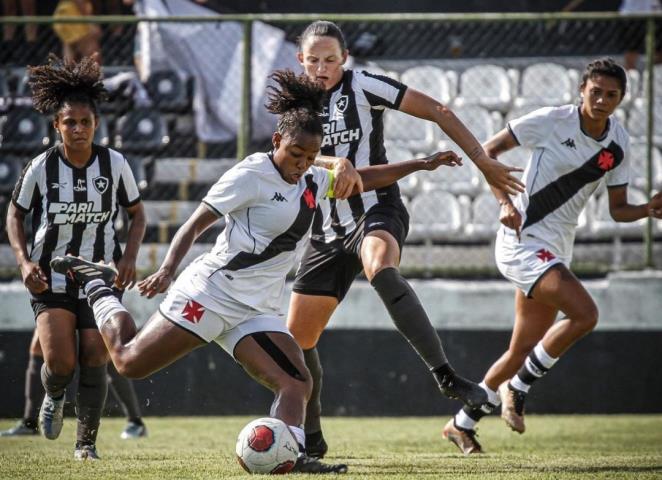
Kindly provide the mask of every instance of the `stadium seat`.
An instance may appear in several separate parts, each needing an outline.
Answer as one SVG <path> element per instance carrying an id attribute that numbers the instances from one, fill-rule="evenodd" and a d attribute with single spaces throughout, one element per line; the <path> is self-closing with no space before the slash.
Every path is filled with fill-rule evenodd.
<path id="1" fill-rule="evenodd" d="M 384 132 L 385 142 L 387 150 L 394 146 L 428 154 L 434 152 L 439 138 L 439 129 L 437 125 L 431 122 L 396 111 L 389 111 L 385 113 L 384 122 Z"/>
<path id="2" fill-rule="evenodd" d="M 94 136 L 94 143 L 103 146 L 109 146 L 110 142 L 110 134 L 108 122 L 105 116 L 101 115 L 97 118 L 99 119 L 99 123 Z"/>
<path id="3" fill-rule="evenodd" d="M 449 82 L 444 72 L 439 68 L 432 66 L 417 66 L 405 70 L 400 77 L 402 82 L 408 86 L 417 90 L 444 104 L 449 104 L 453 98 Z"/>
<path id="4" fill-rule="evenodd" d="M 525 68 L 522 74 L 520 94 L 515 101 L 515 105 L 519 106 L 527 104 L 544 105 L 560 105 L 567 104 L 572 102 L 577 85 L 573 85 L 565 67 L 552 63 L 536 63 Z"/>
<path id="5" fill-rule="evenodd" d="M 476 196 L 481 191 L 483 182 L 483 176 L 471 160 L 469 160 L 459 147 L 453 143 L 448 143 L 444 145 L 440 145 L 440 149 L 455 151 L 459 156 L 463 157 L 464 161 L 462 167 L 442 167 L 430 172 L 419 172 L 417 175 L 422 182 L 422 192 L 438 190 L 444 190 L 452 193 L 456 195 L 468 195 L 472 197 Z"/>
<path id="6" fill-rule="evenodd" d="M 632 142 L 630 146 L 631 185 L 642 190 L 646 188 L 647 182 L 647 160 L 646 143 L 638 142 Z M 653 147 L 652 151 L 653 183 L 653 188 L 662 189 L 662 154 L 658 148 Z"/>
<path id="7" fill-rule="evenodd" d="M 465 106 L 457 106 L 453 107 L 453 112 L 464 124 L 480 142 L 484 142 L 496 133 L 497 128 L 495 120 L 489 112 L 483 107 L 476 105 L 467 105 Z M 442 147 L 448 144 L 449 139 L 445 135 L 442 139 Z"/>
<path id="8" fill-rule="evenodd" d="M 177 184 L 183 182 L 212 184 L 216 182 L 220 177 L 224 173 L 237 163 L 236 159 L 207 159 L 185 158 L 161 158 L 155 161 L 154 170 L 152 181 L 158 183 L 173 183 Z"/>
<path id="9" fill-rule="evenodd" d="M 11 93 L 9 87 L 9 83 L 7 78 L 5 74 L 0 70 L 0 112 L 4 112 L 8 110 L 11 104 Z"/>
<path id="10" fill-rule="evenodd" d="M 200 204 L 200 202 L 194 201 L 151 201 L 147 200 L 143 202 L 147 221 L 147 233 L 148 241 L 157 241 L 160 243 L 169 243 L 177 229 L 189 219 Z M 218 234 L 219 229 L 225 225 L 222 219 L 221 224 L 214 224 L 215 235 Z M 151 234 L 151 230 L 156 230 L 155 234 Z"/>
<path id="11" fill-rule="evenodd" d="M 42 115 L 30 108 L 26 107 L 14 107 L 4 117 L 0 118 L 0 150 L 10 152 L 31 154 L 42 150 L 50 145 L 51 141 L 49 135 L 49 125 L 47 119 Z"/>
<path id="12" fill-rule="evenodd" d="M 154 153 L 165 145 L 170 141 L 165 120 L 157 110 L 153 109 L 144 108 L 133 110 L 119 118 L 116 123 L 114 144 L 116 148 L 124 152 Z"/>
<path id="13" fill-rule="evenodd" d="M 620 105 L 621 107 L 626 108 L 630 106 L 634 100 L 640 97 L 641 75 L 638 70 L 634 69 L 630 69 L 626 71 L 627 75 L 627 87 L 625 95 Z"/>
<path id="14" fill-rule="evenodd" d="M 493 194 L 490 192 L 483 192 L 476 197 L 472 203 L 471 208 L 469 221 L 465 228 L 466 235 L 472 239 L 489 240 L 493 239 L 500 224 L 499 218 L 500 210 L 500 206 Z"/>
<path id="15" fill-rule="evenodd" d="M 646 137 L 647 123 L 647 111 L 648 105 L 645 99 L 639 98 L 632 103 L 629 111 L 629 115 L 627 125 L 627 129 L 632 138 L 637 141 L 645 141 Z M 653 141 L 656 146 L 662 147 L 662 99 L 656 98 L 653 106 L 654 114 L 654 120 Z"/>
<path id="16" fill-rule="evenodd" d="M 20 176 L 23 165 L 20 159 L 7 155 L 2 155 L 0 158 L 0 194 L 6 194 L 12 192 L 17 181 Z"/>
<path id="17" fill-rule="evenodd" d="M 503 112 L 507 111 L 512 102 L 510 78 L 505 68 L 495 65 L 478 65 L 470 68 L 463 72 L 460 78 L 460 88 L 458 96 L 455 100 L 454 106 L 479 105 L 489 110 L 497 110 Z"/>
<path id="18" fill-rule="evenodd" d="M 507 165 L 520 168 L 525 169 L 530 159 L 532 154 L 531 150 L 524 147 L 517 147 L 501 154 L 498 158 L 498 160 Z M 522 174 L 514 173 L 520 179 Z"/>
<path id="19" fill-rule="evenodd" d="M 185 110 L 189 107 L 189 101 L 185 81 L 177 72 L 170 70 L 152 72 L 146 82 L 145 86 L 153 103 L 153 106 L 164 112 L 179 112 Z"/>
<path id="20" fill-rule="evenodd" d="M 608 193 L 603 193 L 598 197 L 595 211 L 595 215 L 592 227 L 593 235 L 600 238 L 611 238 L 615 237 L 624 238 L 642 238 L 646 219 L 641 219 L 635 222 L 624 223 L 622 222 L 615 222 L 611 217 L 609 210 L 609 202 Z M 635 188 L 628 188 L 628 202 L 635 204 L 642 204 L 647 202 L 648 200 L 643 192 Z"/>
<path id="21" fill-rule="evenodd" d="M 410 229 L 408 240 L 413 241 L 439 241 L 456 239 L 461 236 L 462 226 L 461 206 L 457 198 L 449 192 L 440 190 L 435 190 L 420 194 L 411 201 L 409 210 L 410 214 Z"/>
<path id="22" fill-rule="evenodd" d="M 399 188 L 402 194 L 411 197 L 415 196 L 418 191 L 420 186 L 420 182 L 416 175 L 414 174 L 405 177 L 398 181 Z M 396 163 L 402 161 L 423 157 L 423 155 L 417 156 L 407 149 L 392 146 L 387 149 L 387 158 L 390 163 Z"/>

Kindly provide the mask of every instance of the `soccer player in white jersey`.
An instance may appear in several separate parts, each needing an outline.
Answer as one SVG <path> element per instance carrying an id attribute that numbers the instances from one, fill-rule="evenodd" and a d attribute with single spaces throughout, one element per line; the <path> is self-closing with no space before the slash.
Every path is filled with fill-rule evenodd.
<path id="1" fill-rule="evenodd" d="M 107 391 L 106 366 L 108 355 L 85 297 L 75 284 L 50 268 L 49 263 L 54 256 L 70 254 L 96 261 L 115 262 L 119 273 L 116 284 L 118 290 L 131 285 L 135 278 L 135 261 L 145 229 L 144 213 L 139 192 L 127 161 L 119 152 L 92 143 L 98 120 L 97 105 L 105 96 L 99 67 L 94 59 L 86 58 L 78 63 L 64 63 L 52 55 L 48 65 L 29 68 L 29 80 L 32 87 L 34 107 L 42 113 L 53 115 L 53 126 L 63 141 L 29 162 L 16 185 L 7 217 L 7 232 L 25 285 L 29 292 L 44 360 L 41 370 L 41 379 L 46 392 L 39 414 L 39 425 L 43 435 L 51 440 L 57 438 L 62 428 L 65 389 L 73 377 L 76 362 L 81 366 L 77 396 L 78 429 L 74 457 L 79 460 L 98 458 L 95 444 Z M 121 205 L 131 218 L 125 250 L 121 251 L 113 221 Z M 23 222 L 30 210 L 33 216 L 34 238 L 29 252 Z"/>
<path id="2" fill-rule="evenodd" d="M 311 453 L 322 458 L 327 449 L 320 423 L 322 370 L 316 346 L 321 335 L 338 305 L 342 301 L 356 276 L 362 271 L 383 301 L 395 325 L 431 371 L 441 390 L 446 395 L 476 407 L 488 399 L 477 385 L 455 374 L 446 357 L 440 340 L 416 294 L 398 270 L 403 244 L 408 233 L 409 216 L 401 200 L 398 185 L 395 183 L 372 192 L 364 192 L 342 201 L 328 199 L 323 201 L 312 231 L 311 240 L 298 269 L 288 312 L 288 326 L 302 348 L 315 385 L 307 411 L 306 428 L 308 448 Z M 323 115 L 324 133 L 321 152 L 323 156 L 347 158 L 356 168 L 388 163 L 383 140 L 383 114 L 389 108 L 436 123 L 477 165 L 489 182 L 513 194 L 522 187 L 511 173 L 515 169 L 501 164 L 487 156 L 480 144 L 448 108 L 437 101 L 388 77 L 344 68 L 348 53 L 343 34 L 336 24 L 325 21 L 316 21 L 309 25 L 300 36 L 298 59 L 309 78 L 322 83 L 327 93 Z"/>
<path id="3" fill-rule="evenodd" d="M 611 216 L 617 222 L 630 222 L 647 217 L 662 218 L 662 194 L 657 193 L 644 205 L 628 204 L 627 189 L 629 178 L 629 135 L 612 114 L 626 93 L 626 75 L 623 68 L 610 59 L 601 59 L 588 64 L 583 74 L 580 90 L 581 104 L 540 109 L 510 122 L 507 127 L 485 143 L 486 150 L 493 158 L 520 145 L 534 150 L 523 175 L 526 189 L 512 201 L 503 191 L 493 190 L 502 206 L 500 216 L 501 224 L 496 241 L 496 260 L 500 272 L 517 287 L 515 295 L 515 323 L 509 348 L 488 370 L 481 385 L 488 393 L 490 405 L 483 409 L 464 408 L 445 425 L 443 434 L 466 454 L 481 453 L 481 447 L 475 438 L 475 426 L 479 419 L 502 402 L 502 417 L 515 432 L 524 433 L 524 402 L 531 385 L 543 376 L 576 341 L 593 330 L 598 320 L 598 309 L 590 295 L 569 269 L 578 217 L 589 199 L 603 181 L 606 185 Z M 565 318 L 555 323 L 558 312 L 562 312 Z"/>
<path id="4" fill-rule="evenodd" d="M 293 471 L 312 473 L 345 473 L 346 465 L 326 465 L 304 454 L 305 437 L 302 425 L 312 382 L 300 349 L 287 329 L 280 307 L 287 272 L 293 265 L 297 249 L 307 236 L 320 201 L 334 192 L 333 172 L 312 165 L 319 152 L 322 136 L 320 116 L 324 91 L 317 83 L 288 71 L 279 71 L 272 75 L 279 87 L 272 90 L 267 108 L 279 116 L 277 130 L 272 136 L 273 152 L 252 154 L 226 172 L 210 190 L 192 216 L 178 231 L 158 272 L 139 283 L 140 292 L 150 297 L 167 289 L 182 258 L 199 235 L 222 216 L 227 222 L 213 249 L 190 264 L 173 284 L 159 309 L 139 333 L 130 315 L 110 292 L 106 285 L 114 275 L 111 269 L 71 257 L 57 258 L 52 263 L 54 270 L 67 272 L 83 286 L 112 360 L 119 372 L 127 377 L 144 377 L 160 369 L 203 344 L 216 342 L 239 362 L 247 373 L 275 393 L 271 414 L 288 424 L 303 449 Z M 462 163 L 452 151 L 413 161 L 398 165 L 382 165 L 359 170 L 365 189 L 373 189 L 387 185 L 416 170 L 437 168 L 441 164 L 454 165 Z"/>

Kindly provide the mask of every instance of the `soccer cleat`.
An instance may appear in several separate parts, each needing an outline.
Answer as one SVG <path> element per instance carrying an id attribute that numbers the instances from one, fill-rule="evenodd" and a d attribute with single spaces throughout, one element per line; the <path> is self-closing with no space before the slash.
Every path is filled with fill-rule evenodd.
<path id="1" fill-rule="evenodd" d="M 147 430 L 145 424 L 130 421 L 126 426 L 120 437 L 125 440 L 128 439 L 135 439 L 143 437 L 147 437 Z"/>
<path id="2" fill-rule="evenodd" d="M 442 436 L 452 443 L 454 443 L 462 452 L 466 456 L 473 454 L 478 454 L 483 453 L 481 445 L 476 438 L 477 434 L 475 430 L 458 427 L 455 423 L 454 418 L 451 418 L 445 426 L 442 432 Z"/>
<path id="3" fill-rule="evenodd" d="M 317 459 L 307 455 L 300 455 L 297 460 L 296 463 L 291 472 L 314 474 L 342 474 L 347 473 L 348 468 L 346 464 L 326 464 L 321 462 Z"/>
<path id="4" fill-rule="evenodd" d="M 64 394 L 60 399 L 54 399 L 47 394 L 46 394 L 42 403 L 39 414 L 39 427 L 44 437 L 53 440 L 58 438 L 63 426 L 63 412 L 65 400 Z"/>
<path id="5" fill-rule="evenodd" d="M 458 399 L 472 409 L 479 408 L 488 402 L 487 392 L 477 384 L 456 374 L 450 367 L 447 372 L 439 376 L 435 375 L 439 388 L 444 395 L 452 399 Z"/>
<path id="6" fill-rule="evenodd" d="M 37 427 L 32 427 L 27 425 L 25 418 L 17 423 L 17 425 L 7 430 L 0 432 L 0 437 L 4 437 L 23 436 L 38 435 L 39 431 Z"/>
<path id="7" fill-rule="evenodd" d="M 509 427 L 513 430 L 521 434 L 525 432 L 524 413 L 524 404 L 527 393 L 511 388 L 508 382 L 503 382 L 499 388 L 499 394 L 502 401 L 501 416 Z"/>
<path id="8" fill-rule="evenodd" d="M 89 445 L 76 443 L 74 454 L 74 459 L 79 461 L 92 460 L 101 460 L 96 450 L 96 446 L 93 444 Z"/>
<path id="9" fill-rule="evenodd" d="M 306 452 L 308 456 L 319 459 L 323 458 L 326 454 L 328 450 L 328 446 L 325 440 L 321 431 L 310 434 L 306 434 Z"/>
<path id="10" fill-rule="evenodd" d="M 58 256 L 51 260 L 50 265 L 53 271 L 66 275 L 81 287 L 83 287 L 90 282 L 94 280 L 102 280 L 106 287 L 110 287 L 119 273 L 112 266 L 87 261 L 77 257 L 67 255 L 63 257 Z"/>

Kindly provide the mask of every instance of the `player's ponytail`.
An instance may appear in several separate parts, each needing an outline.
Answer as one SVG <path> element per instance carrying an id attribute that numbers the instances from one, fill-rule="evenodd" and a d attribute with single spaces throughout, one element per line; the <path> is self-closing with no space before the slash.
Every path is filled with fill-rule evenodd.
<path id="1" fill-rule="evenodd" d="M 35 109 L 44 114 L 56 114 L 65 103 L 78 103 L 89 105 L 93 112 L 97 115 L 97 104 L 106 99 L 107 93 L 103 85 L 100 67 L 92 57 L 86 57 L 77 63 L 64 61 L 53 54 L 49 54 L 48 64 L 34 67 L 28 67 L 28 82 L 31 87 L 33 104 Z"/>
<path id="2" fill-rule="evenodd" d="M 268 101 L 265 106 L 269 112 L 279 115 L 277 130 L 281 135 L 301 131 L 318 135 L 322 135 L 322 125 L 320 117 L 322 112 L 325 93 L 324 86 L 308 78 L 305 74 L 297 75 L 289 70 L 278 70 L 270 76 L 278 86 L 268 86 Z"/>

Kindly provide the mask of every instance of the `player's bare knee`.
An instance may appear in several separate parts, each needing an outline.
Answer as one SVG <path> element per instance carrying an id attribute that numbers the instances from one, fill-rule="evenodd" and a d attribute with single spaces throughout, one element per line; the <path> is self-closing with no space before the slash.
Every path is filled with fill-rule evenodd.
<path id="1" fill-rule="evenodd" d="M 585 309 L 577 318 L 577 324 L 582 333 L 586 334 L 592 331 L 597 326 L 599 315 L 598 309 L 596 305 L 592 304 Z"/>
<path id="2" fill-rule="evenodd" d="M 75 367 L 75 358 L 55 358 L 53 359 L 47 359 L 45 362 L 48 370 L 54 374 L 61 376 L 65 376 L 70 374 L 74 371 Z"/>

